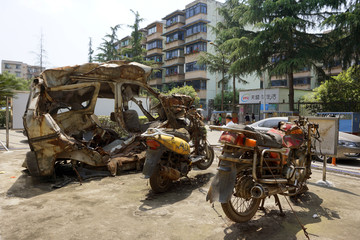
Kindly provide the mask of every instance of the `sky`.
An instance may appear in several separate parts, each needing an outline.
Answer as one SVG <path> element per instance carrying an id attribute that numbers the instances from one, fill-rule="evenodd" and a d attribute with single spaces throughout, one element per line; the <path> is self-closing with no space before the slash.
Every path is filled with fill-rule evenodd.
<path id="1" fill-rule="evenodd" d="M 92 37 L 92 47 L 96 54 L 103 37 L 107 34 L 111 32 L 110 28 L 118 24 L 122 24 L 121 29 L 116 33 L 119 39 L 131 34 L 131 29 L 127 26 L 133 24 L 135 20 L 135 16 L 130 10 L 138 11 L 143 20 L 139 26 L 142 28 L 155 21 L 161 21 L 163 17 L 176 10 L 183 10 L 187 4 L 191 3 L 194 0 L 72 0 L 0 0 L 0 22 L 2 26 L 0 36 L 0 60 L 6 60 L 19 61 L 31 65 L 39 65 L 39 59 L 41 36 L 43 40 L 43 48 L 46 52 L 43 66 L 47 68 L 66 66 L 80 64 L 87 62 L 88 58 L 89 38 Z M 221 0 L 218 2 L 225 2 L 225 0 Z"/>

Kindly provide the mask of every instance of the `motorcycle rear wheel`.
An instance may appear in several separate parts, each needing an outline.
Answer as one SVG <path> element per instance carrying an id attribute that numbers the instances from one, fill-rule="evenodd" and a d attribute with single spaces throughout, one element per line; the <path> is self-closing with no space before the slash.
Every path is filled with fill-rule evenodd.
<path id="1" fill-rule="evenodd" d="M 238 223 L 246 222 L 250 220 L 255 214 L 260 204 L 261 199 L 252 198 L 248 199 L 243 198 L 232 195 L 231 199 L 226 203 L 221 203 L 222 208 L 227 217 L 231 220 Z"/>
<path id="2" fill-rule="evenodd" d="M 152 189 L 155 193 L 162 193 L 168 191 L 172 184 L 172 180 L 164 176 L 161 176 L 160 171 L 160 167 L 157 167 L 157 168 L 150 178 L 150 185 Z"/>
<path id="3" fill-rule="evenodd" d="M 196 167 L 201 170 L 205 170 L 211 166 L 213 162 L 215 155 L 214 150 L 206 141 L 204 145 L 204 150 L 201 152 L 205 154 L 205 159 L 200 161 L 196 163 Z"/>

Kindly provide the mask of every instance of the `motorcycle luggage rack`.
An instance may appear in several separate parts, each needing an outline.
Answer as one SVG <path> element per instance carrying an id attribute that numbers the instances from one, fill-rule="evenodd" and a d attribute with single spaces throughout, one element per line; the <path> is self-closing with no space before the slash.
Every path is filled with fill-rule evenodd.
<path id="1" fill-rule="evenodd" d="M 255 148 L 256 147 L 252 147 L 244 146 L 236 145 L 228 143 L 224 144 L 227 146 L 238 148 L 240 148 L 246 150 L 254 150 Z"/>
<path id="2" fill-rule="evenodd" d="M 288 181 L 287 179 L 281 178 L 282 174 L 283 165 L 282 156 L 282 152 L 281 150 L 273 149 L 265 149 L 261 151 L 261 153 L 259 171 L 260 175 L 258 177 L 257 174 L 257 162 L 256 164 L 257 155 L 256 151 L 254 152 L 253 171 L 252 173 L 255 180 L 260 183 L 273 184 L 283 183 L 287 183 Z M 265 158 L 264 155 L 269 152 L 270 154 L 271 152 L 279 154 L 280 158 Z M 278 166 L 274 166 L 273 163 L 275 162 L 279 162 Z"/>
<path id="3" fill-rule="evenodd" d="M 253 160 L 254 159 L 243 159 L 230 157 L 226 157 L 222 155 L 218 157 L 220 159 L 218 160 L 227 161 L 238 163 L 252 164 Z"/>

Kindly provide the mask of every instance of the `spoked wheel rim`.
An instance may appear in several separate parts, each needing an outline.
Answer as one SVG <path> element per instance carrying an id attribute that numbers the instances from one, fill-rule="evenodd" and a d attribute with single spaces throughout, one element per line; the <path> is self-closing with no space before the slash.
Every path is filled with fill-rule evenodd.
<path id="1" fill-rule="evenodd" d="M 258 202 L 260 202 L 259 199 L 252 198 L 248 199 L 246 199 L 238 197 L 233 196 L 229 201 L 233 210 L 239 215 L 242 216 L 246 216 L 250 214 L 253 210 L 255 207 L 256 211 L 259 205 Z"/>
<path id="2" fill-rule="evenodd" d="M 234 189 L 234 192 L 231 197 L 227 203 L 222 203 L 221 205 L 224 212 L 229 219 L 235 222 L 246 222 L 250 220 L 255 214 L 260 204 L 261 198 L 252 198 L 250 194 L 250 190 L 253 185 L 253 181 L 251 177 L 245 177 L 237 178 L 237 183 Z"/>

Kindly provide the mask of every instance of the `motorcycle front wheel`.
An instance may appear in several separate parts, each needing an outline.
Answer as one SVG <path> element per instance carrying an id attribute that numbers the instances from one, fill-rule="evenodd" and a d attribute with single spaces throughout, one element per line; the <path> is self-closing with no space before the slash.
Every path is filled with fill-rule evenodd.
<path id="1" fill-rule="evenodd" d="M 205 159 L 200 161 L 196 163 L 196 167 L 201 170 L 205 170 L 211 166 L 213 162 L 215 155 L 214 150 L 206 141 L 205 144 L 202 146 L 200 146 L 204 149 L 200 152 L 205 156 Z"/>
<path id="2" fill-rule="evenodd" d="M 261 199 L 252 198 L 248 199 L 243 198 L 232 195 L 231 199 L 226 203 L 221 203 L 222 208 L 227 217 L 231 220 L 238 223 L 246 222 L 250 220 L 255 214 L 260 204 Z"/>
<path id="3" fill-rule="evenodd" d="M 172 184 L 172 180 L 160 174 L 160 166 L 157 167 L 157 168 L 150 178 L 150 185 L 152 189 L 155 193 L 161 193 L 165 192 L 170 188 Z"/>

